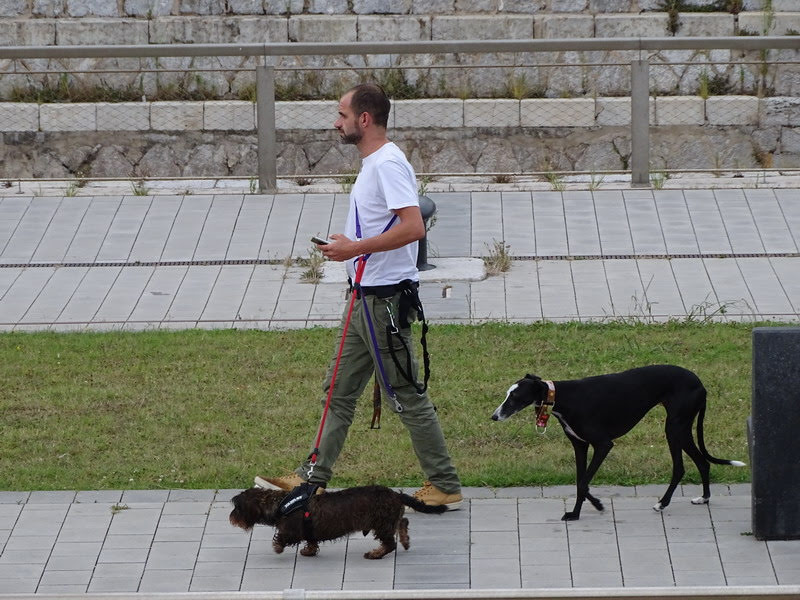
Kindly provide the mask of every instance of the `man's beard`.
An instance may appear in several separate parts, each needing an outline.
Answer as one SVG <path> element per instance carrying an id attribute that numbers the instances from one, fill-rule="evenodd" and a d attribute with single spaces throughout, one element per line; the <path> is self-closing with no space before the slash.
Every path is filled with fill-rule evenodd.
<path id="1" fill-rule="evenodd" d="M 362 131 L 358 130 L 354 132 L 349 134 L 342 134 L 340 137 L 340 143 L 348 145 L 355 145 L 359 143 L 362 139 L 363 135 Z"/>

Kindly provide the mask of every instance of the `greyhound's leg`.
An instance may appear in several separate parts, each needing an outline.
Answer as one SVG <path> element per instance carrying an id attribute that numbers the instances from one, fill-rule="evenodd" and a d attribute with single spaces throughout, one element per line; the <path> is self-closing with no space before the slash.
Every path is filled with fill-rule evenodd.
<path id="1" fill-rule="evenodd" d="M 601 501 L 589 493 L 589 485 L 600 466 L 610 451 L 613 447 L 613 443 L 610 439 L 603 442 L 593 444 L 593 455 L 585 475 L 585 480 L 584 495 L 598 511 L 603 511 L 604 507 Z"/>
<path id="2" fill-rule="evenodd" d="M 673 464 L 673 470 L 670 483 L 665 493 L 659 501 L 653 507 L 654 510 L 661 511 L 669 505 L 673 494 L 677 486 L 680 482 L 685 472 L 682 455 L 682 450 L 683 442 L 681 438 L 682 434 L 682 429 L 681 424 L 668 419 L 665 429 L 667 439 Z"/>
<path id="3" fill-rule="evenodd" d="M 569 438 L 573 446 L 576 466 L 576 502 L 572 511 L 566 512 L 561 518 L 566 521 L 579 519 L 581 508 L 585 498 L 583 482 L 586 474 L 588 444 L 584 441 L 575 439 L 570 436 Z"/>
<path id="4" fill-rule="evenodd" d="M 710 490 L 710 464 L 696 445 L 692 436 L 691 429 L 688 429 L 684 434 L 683 439 L 683 449 L 696 465 L 701 477 L 703 493 L 701 497 L 691 499 L 692 504 L 707 504 L 711 495 Z"/>

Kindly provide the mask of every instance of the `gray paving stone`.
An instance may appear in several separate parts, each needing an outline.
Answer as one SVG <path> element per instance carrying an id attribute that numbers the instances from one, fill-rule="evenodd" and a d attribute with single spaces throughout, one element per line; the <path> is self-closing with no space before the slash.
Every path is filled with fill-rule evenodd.
<path id="1" fill-rule="evenodd" d="M 161 527 L 155 533 L 154 541 L 161 542 L 180 542 L 201 541 L 204 534 L 204 527 L 173 527 L 169 528 Z"/>
<path id="2" fill-rule="evenodd" d="M 203 547 L 202 545 L 198 555 L 198 564 L 207 562 L 216 564 L 233 563 L 244 563 L 248 549 L 246 545 L 236 547 Z"/>
<path id="3" fill-rule="evenodd" d="M 48 594 L 56 596 L 60 595 L 77 594 L 82 594 L 86 592 L 87 586 L 84 584 L 58 584 L 50 585 L 42 583 L 37 587 L 37 592 L 41 594 Z"/>
<path id="4" fill-rule="evenodd" d="M 96 565 L 93 575 L 94 579 L 101 578 L 131 578 L 140 579 L 144 570 L 144 564 L 140 562 L 134 563 L 106 563 Z"/>
<path id="5" fill-rule="evenodd" d="M 0 577 L 0 589 L 2 589 L 4 593 L 12 594 L 16 593 L 23 594 L 32 594 L 36 592 L 39 582 L 39 578 L 38 576 L 34 578 L 6 578 Z"/>
<path id="6" fill-rule="evenodd" d="M 199 549 L 199 542 L 158 542 L 154 541 L 151 547 L 151 551 L 148 558 L 147 567 L 148 570 L 168 569 L 171 570 L 189 570 L 194 567 Z"/>
<path id="7" fill-rule="evenodd" d="M 108 534 L 103 545 L 103 550 L 130 549 L 145 549 L 149 550 L 151 542 L 153 541 L 153 534 L 130 534 L 114 535 Z"/>
<path id="8" fill-rule="evenodd" d="M 576 587 L 588 587 L 592 588 L 611 587 L 615 588 L 623 586 L 622 578 L 620 574 L 616 572 L 599 571 L 597 572 L 578 572 L 573 575 L 573 585 Z"/>
<path id="9" fill-rule="evenodd" d="M 87 590 L 90 593 L 112 592 L 115 593 L 134 592 L 138 591 L 141 579 L 139 576 L 119 577 L 99 577 L 95 576 L 90 583 Z"/>
<path id="10" fill-rule="evenodd" d="M 148 209 L 152 198 L 140 197 L 138 198 L 128 198 L 121 204 L 109 226 L 102 244 L 97 252 L 96 261 L 127 261 Z"/>
<path id="11" fill-rule="evenodd" d="M 104 547 L 97 560 L 97 564 L 106 563 L 145 563 L 149 553 L 149 545 L 144 548 L 116 548 Z"/>
<path id="12" fill-rule="evenodd" d="M 176 570 L 173 565 L 172 569 L 167 568 L 163 569 L 146 569 L 143 574 L 139 588 L 139 592 L 158 593 L 187 592 L 189 591 L 192 575 L 192 569 Z"/>
<path id="13" fill-rule="evenodd" d="M 0 565 L 29 564 L 46 564 L 50 555 L 50 548 L 40 548 L 38 549 L 10 550 L 5 550 L 0 558 Z"/>
<path id="14" fill-rule="evenodd" d="M 128 504 L 154 502 L 161 503 L 166 501 L 169 496 L 169 490 L 127 490 L 123 492 L 122 499 L 122 503 Z"/>
<path id="15" fill-rule="evenodd" d="M 160 508 L 143 508 L 129 505 L 128 509 L 122 510 L 114 514 L 108 530 L 108 535 L 141 534 L 155 532 L 161 513 Z"/>
<path id="16" fill-rule="evenodd" d="M 45 559 L 47 563 L 47 571 L 91 571 L 95 566 L 97 559 L 97 553 L 90 553 L 68 556 L 53 556 L 48 560 Z"/>
<path id="17" fill-rule="evenodd" d="M 92 575 L 92 570 L 52 570 L 46 569 L 43 574 L 40 582 L 40 586 L 73 585 L 83 585 L 85 587 L 90 582 Z"/>

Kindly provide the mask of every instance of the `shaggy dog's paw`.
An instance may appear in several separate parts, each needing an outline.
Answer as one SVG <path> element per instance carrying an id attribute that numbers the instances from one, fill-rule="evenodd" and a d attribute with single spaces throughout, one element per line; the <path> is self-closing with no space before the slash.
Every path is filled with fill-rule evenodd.
<path id="1" fill-rule="evenodd" d="M 316 544 L 308 543 L 300 550 L 300 554 L 304 556 L 316 556 L 318 552 L 319 546 Z"/>
<path id="2" fill-rule="evenodd" d="M 385 556 L 386 552 L 381 548 L 377 548 L 365 553 L 363 558 L 370 559 L 381 559 Z"/>
<path id="3" fill-rule="evenodd" d="M 280 544 L 277 543 L 273 543 L 273 549 L 275 553 L 279 554 L 283 552 L 284 550 L 284 546 Z"/>

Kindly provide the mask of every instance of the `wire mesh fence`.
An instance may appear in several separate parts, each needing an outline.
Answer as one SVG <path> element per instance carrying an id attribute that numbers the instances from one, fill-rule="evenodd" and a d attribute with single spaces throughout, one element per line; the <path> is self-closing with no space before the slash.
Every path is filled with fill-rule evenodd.
<path id="1" fill-rule="evenodd" d="M 100 58 L 0 58 L 0 130 L 5 142 L 0 164 L 0 179 L 87 177 L 148 178 L 257 176 L 255 154 L 262 152 L 258 128 L 259 112 L 268 102 L 274 109 L 275 146 L 270 149 L 278 176 L 290 179 L 343 176 L 356 168 L 356 155 L 340 145 L 332 124 L 337 115 L 337 99 L 354 84 L 367 80 L 379 82 L 394 101 L 390 119 L 391 137 L 403 147 L 417 171 L 432 176 L 481 175 L 499 180 L 522 175 L 629 172 L 635 152 L 632 113 L 632 62 L 645 59 L 649 67 L 646 163 L 649 171 L 768 169 L 800 170 L 800 60 L 798 50 L 656 49 L 648 52 L 612 49 L 547 52 L 462 52 L 344 55 Z M 274 98 L 257 98 L 256 65 L 272 63 Z"/>

